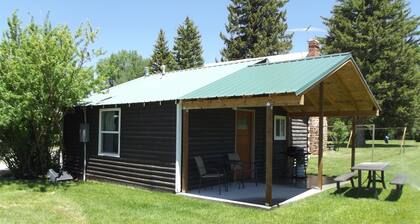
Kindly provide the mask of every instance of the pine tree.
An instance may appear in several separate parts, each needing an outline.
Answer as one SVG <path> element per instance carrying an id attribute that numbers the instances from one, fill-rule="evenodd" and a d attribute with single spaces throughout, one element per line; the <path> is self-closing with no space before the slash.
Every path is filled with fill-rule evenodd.
<path id="1" fill-rule="evenodd" d="M 202 66 L 204 62 L 202 55 L 203 52 L 201 44 L 201 37 L 197 28 L 189 17 L 186 17 L 184 23 L 180 25 L 177 31 L 177 36 L 175 39 L 174 50 L 173 48 L 175 60 L 177 63 L 179 69 L 185 69 Z"/>
<path id="2" fill-rule="evenodd" d="M 412 16 L 407 4 L 404 0 L 341 0 L 333 8 L 331 18 L 324 18 L 324 22 L 329 29 L 328 34 L 325 39 L 323 51 L 327 53 L 346 52 L 351 52 L 367 81 L 382 108 L 381 115 L 375 121 L 377 125 L 390 127 L 394 126 L 407 126 L 412 127 L 416 115 L 415 106 L 415 98 L 420 96 L 416 91 L 419 87 L 419 68 L 420 56 L 417 47 L 419 43 L 417 28 L 419 24 L 419 17 Z"/>
<path id="3" fill-rule="evenodd" d="M 165 37 L 165 33 L 162 28 L 160 31 L 154 47 L 153 53 L 150 59 L 149 65 L 151 73 L 158 73 L 162 72 L 161 67 L 163 65 L 165 65 L 166 72 L 167 71 L 175 70 L 177 68 L 176 63 L 172 54 L 167 45 L 167 42 Z"/>
<path id="4" fill-rule="evenodd" d="M 229 14 L 228 19 L 228 24 L 225 26 L 228 37 L 221 33 L 220 35 L 225 44 L 225 48 L 221 52 L 224 59 L 231 60 L 280 54 L 288 52 L 292 46 L 291 42 L 292 34 L 285 34 L 287 29 L 286 18 L 286 10 L 282 9 L 288 0 L 233 0 L 228 7 Z"/>

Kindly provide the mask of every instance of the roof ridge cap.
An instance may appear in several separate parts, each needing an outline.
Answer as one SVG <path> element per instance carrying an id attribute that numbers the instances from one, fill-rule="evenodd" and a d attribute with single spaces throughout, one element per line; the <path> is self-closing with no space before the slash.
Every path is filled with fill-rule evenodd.
<path id="1" fill-rule="evenodd" d="M 300 61 L 311 60 L 323 58 L 335 57 L 339 56 L 350 55 L 351 57 L 351 52 L 344 52 L 342 53 L 337 53 L 324 55 L 308 57 L 303 58 L 299 59 L 294 59 L 283 61 L 269 63 L 263 64 L 256 64 L 250 65 L 247 67 L 254 67 L 268 65 L 279 64 L 293 62 Z"/>

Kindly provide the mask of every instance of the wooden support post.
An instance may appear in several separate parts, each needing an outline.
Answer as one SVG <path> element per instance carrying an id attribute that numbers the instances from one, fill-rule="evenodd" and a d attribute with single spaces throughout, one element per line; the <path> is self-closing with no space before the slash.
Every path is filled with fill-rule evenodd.
<path id="1" fill-rule="evenodd" d="M 266 203 L 264 203 L 268 206 L 272 206 L 272 177 L 273 149 L 273 110 L 271 105 L 267 105 L 266 110 L 266 190 L 265 188 L 266 194 Z"/>
<path id="2" fill-rule="evenodd" d="M 401 144 L 401 152 L 400 150 L 401 154 L 404 150 L 404 145 L 405 139 L 407 128 L 408 127 L 404 127 L 403 132 L 403 134 Z"/>
<path id="3" fill-rule="evenodd" d="M 183 123 L 182 128 L 183 126 L 182 141 L 182 174 L 181 189 L 184 193 L 188 191 L 189 165 L 189 111 L 187 110 L 183 110 Z"/>
<path id="4" fill-rule="evenodd" d="M 352 168 L 355 164 L 355 156 L 356 140 L 356 125 L 357 119 L 354 115 L 352 118 L 352 131 L 353 135 L 351 137 L 351 142 L 352 146 L 351 153 L 351 166 Z"/>
<path id="5" fill-rule="evenodd" d="M 323 147 L 324 141 L 323 143 L 324 138 L 323 134 L 324 122 L 324 83 L 322 82 L 320 83 L 319 92 L 319 134 L 318 138 L 319 136 L 318 144 L 319 142 L 318 151 L 318 185 L 319 189 L 322 189 L 323 183 Z"/>
<path id="6" fill-rule="evenodd" d="M 349 138 L 347 144 L 346 149 L 348 149 L 351 142 L 352 137 L 353 133 L 353 131 L 351 130 Z"/>
<path id="7" fill-rule="evenodd" d="M 373 124 L 372 127 L 372 143 L 371 160 L 373 163 L 374 159 L 374 155 L 375 139 L 375 124 Z"/>
<path id="8" fill-rule="evenodd" d="M 372 148 L 375 148 L 375 132 L 376 126 L 374 123 L 372 126 L 372 142 L 373 140 L 372 144 Z"/>

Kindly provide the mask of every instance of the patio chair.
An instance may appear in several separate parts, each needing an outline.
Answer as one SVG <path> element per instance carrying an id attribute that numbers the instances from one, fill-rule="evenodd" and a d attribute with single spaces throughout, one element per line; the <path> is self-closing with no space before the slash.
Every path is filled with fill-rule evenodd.
<path id="1" fill-rule="evenodd" d="M 222 180 L 223 180 L 225 176 L 224 173 L 218 173 L 220 172 L 216 169 L 212 169 L 211 170 L 212 174 L 207 171 L 211 169 L 206 168 L 203 160 L 201 156 L 195 156 L 194 159 L 196 163 L 199 173 L 200 178 L 199 181 L 199 193 L 200 193 L 203 179 L 216 180 L 218 181 L 219 191 L 219 196 L 221 193 L 221 188 Z"/>
<path id="2" fill-rule="evenodd" d="M 256 186 L 258 185 L 258 181 L 256 173 L 253 169 L 249 168 L 245 168 L 244 164 L 241 160 L 239 154 L 235 152 L 236 153 L 229 153 L 228 156 L 231 171 L 233 176 L 235 173 L 239 173 L 240 177 L 239 176 L 240 180 L 239 188 L 242 184 L 243 189 L 245 186 L 244 184 L 245 172 L 249 172 L 252 174 L 253 170 L 254 171 L 254 175 Z"/>

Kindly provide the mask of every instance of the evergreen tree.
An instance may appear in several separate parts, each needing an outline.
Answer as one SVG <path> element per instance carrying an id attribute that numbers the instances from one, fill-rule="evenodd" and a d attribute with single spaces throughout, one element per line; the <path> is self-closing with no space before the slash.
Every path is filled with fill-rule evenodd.
<path id="1" fill-rule="evenodd" d="M 151 56 L 149 64 L 151 73 L 158 73 L 162 72 L 161 69 L 161 65 L 165 65 L 166 72 L 167 71 L 175 70 L 177 66 L 176 67 L 176 62 L 172 54 L 167 45 L 167 42 L 165 38 L 165 32 L 161 29 L 155 44 L 152 56 Z"/>
<path id="2" fill-rule="evenodd" d="M 184 23 L 180 25 L 177 31 L 177 36 L 175 39 L 174 50 L 174 56 L 178 66 L 178 69 L 185 69 L 202 66 L 204 62 L 202 55 L 203 52 L 201 44 L 201 37 L 197 28 L 189 17 L 186 17 Z"/>
<path id="3" fill-rule="evenodd" d="M 324 22 L 329 29 L 328 34 L 324 40 L 325 44 L 323 51 L 327 53 L 346 52 L 351 52 L 378 101 L 382 109 L 381 115 L 375 121 L 378 126 L 407 126 L 412 127 L 416 115 L 415 106 L 415 98 L 420 96 L 415 92 L 419 82 L 419 52 L 417 48 L 419 41 L 417 28 L 419 24 L 419 17 L 412 16 L 407 4 L 404 0 L 339 0 L 332 10 L 332 17 L 328 19 L 324 18 Z"/>
<path id="4" fill-rule="evenodd" d="M 220 35 L 225 44 L 225 48 L 221 52 L 224 59 L 231 60 L 280 54 L 288 52 L 292 46 L 291 39 L 293 34 L 285 34 L 287 29 L 286 18 L 286 10 L 282 9 L 288 0 L 233 0 L 228 7 L 229 14 L 228 19 L 228 24 L 225 26 L 228 37 L 221 33 Z"/>

